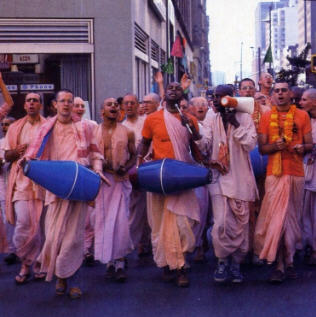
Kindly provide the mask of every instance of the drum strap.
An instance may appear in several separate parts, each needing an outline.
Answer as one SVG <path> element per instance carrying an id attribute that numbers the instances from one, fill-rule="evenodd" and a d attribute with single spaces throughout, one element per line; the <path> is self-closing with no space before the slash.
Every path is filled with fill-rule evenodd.
<path id="1" fill-rule="evenodd" d="M 71 188 L 68 194 L 64 199 L 69 199 L 69 198 L 71 195 L 73 191 L 77 181 L 79 168 L 78 169 L 78 164 L 76 161 L 75 164 L 76 168 L 74 180 Z"/>
<path id="2" fill-rule="evenodd" d="M 46 142 L 47 144 L 48 139 L 51 134 L 53 129 L 50 129 L 43 139 L 42 143 L 36 155 L 36 159 L 38 159 L 42 154 L 45 148 Z"/>
<path id="3" fill-rule="evenodd" d="M 166 195 L 165 190 L 163 184 L 163 170 L 164 164 L 166 159 L 163 159 L 160 169 L 160 183 L 163 194 Z"/>

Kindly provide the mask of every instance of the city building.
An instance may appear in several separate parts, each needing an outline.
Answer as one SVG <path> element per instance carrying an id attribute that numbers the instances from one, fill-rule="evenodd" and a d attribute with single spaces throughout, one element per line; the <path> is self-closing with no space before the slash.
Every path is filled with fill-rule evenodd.
<path id="1" fill-rule="evenodd" d="M 66 1 L 62 0 L 41 0 L 40 5 L 34 0 L 13 0 L 9 2 L 0 1 L 0 68 L 16 102 L 12 114 L 17 117 L 24 115 L 23 104 L 25 94 L 30 90 L 41 93 L 45 105 L 44 114 L 55 92 L 61 88 L 68 88 L 86 101 L 92 118 L 99 118 L 99 108 L 104 98 L 122 96 L 129 92 L 135 93 L 140 99 L 146 94 L 155 90 L 154 75 L 170 58 L 174 65 L 174 73 L 165 76 L 166 80 L 179 80 L 184 72 L 189 72 L 193 80 L 192 93 L 197 94 L 210 76 L 207 39 L 208 21 L 205 13 L 206 0 L 183 1 L 169 0 L 137 0 L 133 1 L 119 0 L 114 1 L 106 0 L 95 1 L 81 0 Z M 185 58 L 171 57 L 170 53 L 177 36 L 181 36 Z M 199 35 L 204 37 L 200 40 L 196 40 Z"/>

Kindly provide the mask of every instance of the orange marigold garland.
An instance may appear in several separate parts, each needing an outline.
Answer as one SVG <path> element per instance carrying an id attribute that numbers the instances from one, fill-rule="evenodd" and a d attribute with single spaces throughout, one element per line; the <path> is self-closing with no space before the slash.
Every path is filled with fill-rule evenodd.
<path id="1" fill-rule="evenodd" d="M 283 137 L 287 146 L 292 142 L 293 136 L 294 114 L 297 106 L 292 105 L 286 115 L 286 118 L 284 122 L 283 133 L 280 137 L 279 116 L 276 106 L 273 106 L 271 112 L 269 130 L 270 137 L 272 142 L 276 142 L 279 138 Z M 273 154 L 272 169 L 272 174 L 276 176 L 282 176 L 282 156 L 281 151 L 277 151 L 277 152 Z"/>

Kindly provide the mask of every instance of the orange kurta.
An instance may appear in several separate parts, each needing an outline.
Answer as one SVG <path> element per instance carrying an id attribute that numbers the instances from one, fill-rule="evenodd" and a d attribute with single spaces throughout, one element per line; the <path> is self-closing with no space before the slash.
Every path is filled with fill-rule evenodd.
<path id="1" fill-rule="evenodd" d="M 310 119 L 305 111 L 296 108 L 294 115 L 293 139 L 289 146 L 282 153 L 282 174 L 280 177 L 272 175 L 272 155 L 269 156 L 265 186 L 265 195 L 262 204 L 255 231 L 254 244 L 254 251 L 261 259 L 265 259 L 269 262 L 275 261 L 279 248 L 281 245 L 285 248 L 286 264 L 292 265 L 296 246 L 300 241 L 301 236 L 300 223 L 300 216 L 302 207 L 303 189 L 304 184 L 303 157 L 295 153 L 293 149 L 294 145 L 304 143 L 303 136 L 311 131 Z M 271 136 L 269 133 L 269 128 L 271 112 L 264 114 L 261 120 L 259 128 L 259 133 L 267 135 L 269 143 L 272 143 Z M 280 135 L 283 136 L 283 127 L 287 112 L 278 112 L 279 118 Z"/>
<path id="2" fill-rule="evenodd" d="M 311 132 L 311 125 L 310 120 L 308 115 L 305 111 L 298 109 L 295 110 L 294 119 L 295 131 L 293 134 L 293 139 L 292 141 L 286 150 L 282 151 L 282 175 L 304 176 L 303 163 L 303 155 L 299 155 L 293 150 L 293 146 L 303 143 L 303 138 L 307 133 Z M 271 111 L 264 113 L 260 121 L 259 130 L 259 134 L 269 135 L 269 144 L 273 143 L 269 134 L 269 127 L 270 121 Z M 279 126 L 281 130 L 280 135 L 283 136 L 283 127 L 287 112 L 278 112 L 279 116 Z M 267 175 L 272 175 L 272 157 L 273 156 L 269 155 L 267 169 Z"/>

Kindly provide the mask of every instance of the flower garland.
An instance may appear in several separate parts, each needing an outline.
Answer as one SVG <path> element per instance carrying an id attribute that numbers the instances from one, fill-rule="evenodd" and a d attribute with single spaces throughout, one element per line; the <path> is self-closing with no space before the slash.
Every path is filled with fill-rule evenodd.
<path id="1" fill-rule="evenodd" d="M 282 137 L 284 138 L 286 145 L 288 145 L 292 142 L 293 136 L 294 114 L 296 109 L 296 105 L 292 105 L 286 115 L 285 122 L 284 120 L 283 134 L 281 137 L 280 133 L 279 120 L 279 115 L 276 106 L 273 106 L 271 112 L 269 130 L 269 134 L 272 142 L 275 142 Z M 281 151 L 277 151 L 277 152 L 273 154 L 272 167 L 272 174 L 276 176 L 282 176 L 282 158 Z"/>

